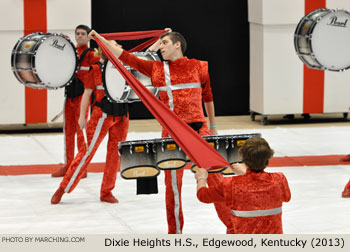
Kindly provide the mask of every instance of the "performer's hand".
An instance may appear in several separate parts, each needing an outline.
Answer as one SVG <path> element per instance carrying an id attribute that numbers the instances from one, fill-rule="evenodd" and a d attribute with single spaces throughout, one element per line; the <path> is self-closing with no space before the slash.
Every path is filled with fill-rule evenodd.
<path id="1" fill-rule="evenodd" d="M 218 135 L 217 128 L 216 127 L 214 128 L 210 127 L 210 131 L 212 135 Z"/>
<path id="2" fill-rule="evenodd" d="M 202 168 L 198 168 L 197 172 L 195 174 L 195 178 L 198 182 L 199 179 L 203 179 L 206 180 L 208 176 L 208 173 L 206 169 Z"/>
<path id="3" fill-rule="evenodd" d="M 91 39 L 94 39 L 94 35 L 95 36 L 99 34 L 94 30 L 91 30 L 89 34 L 88 33 L 88 37 Z"/>
<path id="4" fill-rule="evenodd" d="M 237 175 L 244 175 L 246 172 L 247 168 L 244 164 L 240 163 L 235 163 L 231 165 L 233 172 Z"/>
<path id="5" fill-rule="evenodd" d="M 80 127 L 81 131 L 82 130 L 86 127 L 86 119 L 83 115 L 83 117 L 79 117 L 78 123 Z"/>

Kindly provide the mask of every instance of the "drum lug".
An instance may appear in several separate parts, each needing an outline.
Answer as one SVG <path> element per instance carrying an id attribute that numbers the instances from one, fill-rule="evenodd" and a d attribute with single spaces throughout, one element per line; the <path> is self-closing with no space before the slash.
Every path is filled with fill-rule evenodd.
<path id="1" fill-rule="evenodd" d="M 153 153 L 156 153 L 157 152 L 156 147 L 156 145 L 154 144 L 152 144 L 152 149 Z"/>
<path id="2" fill-rule="evenodd" d="M 149 146 L 147 142 L 146 145 L 146 153 L 149 153 Z"/>
<path id="3" fill-rule="evenodd" d="M 131 155 L 132 153 L 133 155 L 132 146 L 133 145 L 130 145 L 130 151 L 129 149 Z"/>
<path id="4" fill-rule="evenodd" d="M 219 147 L 219 142 L 217 138 L 216 143 L 216 148 L 218 151 Z"/>
<path id="5" fill-rule="evenodd" d="M 229 145 L 229 143 L 228 139 L 225 139 L 225 149 L 228 149 Z"/>
<path id="6" fill-rule="evenodd" d="M 163 153 L 165 151 L 164 146 L 164 142 L 161 143 L 161 149 Z"/>

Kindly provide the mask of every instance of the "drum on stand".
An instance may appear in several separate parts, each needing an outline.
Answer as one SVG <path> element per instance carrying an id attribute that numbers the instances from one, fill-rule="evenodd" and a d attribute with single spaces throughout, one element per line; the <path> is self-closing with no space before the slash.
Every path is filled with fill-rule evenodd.
<path id="1" fill-rule="evenodd" d="M 304 64 L 305 64 L 310 68 L 334 71 L 342 71 L 350 68 L 350 13 L 344 10 L 319 9 L 311 12 L 301 19 L 295 31 L 294 38 L 294 43 L 297 54 Z"/>
<path id="2" fill-rule="evenodd" d="M 135 179 L 140 178 L 155 177 L 159 175 L 160 171 L 155 164 L 154 154 L 152 148 L 154 141 L 152 140 L 139 140 L 137 141 L 129 141 L 119 142 L 118 146 L 119 148 L 121 176 L 125 179 Z"/>
<path id="3" fill-rule="evenodd" d="M 236 135 L 226 136 L 230 138 L 230 143 L 228 148 L 227 149 L 227 154 L 228 158 L 227 160 L 230 164 L 237 163 L 242 163 L 242 159 L 240 155 L 239 154 L 239 150 L 243 145 L 248 138 L 257 137 L 261 137 L 261 134 L 257 133 L 253 134 L 248 134 Z M 231 166 L 224 169 L 221 173 L 224 175 L 234 175 L 234 173 Z"/>
<path id="4" fill-rule="evenodd" d="M 226 160 L 227 160 L 227 149 L 229 144 L 228 139 L 224 138 L 221 136 L 203 136 L 204 139 Z M 227 168 L 223 167 L 225 168 L 214 169 L 212 170 L 208 170 L 208 173 L 217 173 L 222 171 Z M 191 167 L 191 171 L 195 173 L 198 169 L 197 165 L 195 165 L 192 161 Z"/>
<path id="5" fill-rule="evenodd" d="M 17 80 L 26 86 L 39 89 L 58 89 L 70 84 L 78 67 L 78 54 L 72 42 L 67 38 L 59 34 L 53 33 L 31 33 L 19 39 L 12 50 L 11 59 L 11 64 L 12 70 Z"/>
<path id="6" fill-rule="evenodd" d="M 157 167 L 162 170 L 173 170 L 183 168 L 186 164 L 186 155 L 181 149 L 175 142 L 172 138 L 161 138 L 159 139 L 155 139 L 154 141 L 153 150 L 155 154 L 156 162 Z"/>
<path id="7" fill-rule="evenodd" d="M 139 102 L 140 99 L 128 84 L 119 72 L 110 61 L 106 60 L 104 66 L 102 75 L 103 81 L 103 85 L 107 96 L 109 100 L 119 103 L 124 103 Z M 153 86 L 150 78 L 140 73 L 134 69 L 130 67 L 123 64 L 126 68 L 129 71 L 151 92 L 156 96 L 159 96 L 157 88 Z M 152 51 L 147 51 L 145 52 L 133 52 L 132 54 L 140 58 L 145 60 L 160 61 L 160 59 L 156 52 Z"/>

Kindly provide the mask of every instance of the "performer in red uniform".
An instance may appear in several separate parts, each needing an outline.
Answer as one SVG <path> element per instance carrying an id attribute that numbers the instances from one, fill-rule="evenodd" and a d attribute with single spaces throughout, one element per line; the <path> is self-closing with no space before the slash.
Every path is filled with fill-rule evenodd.
<path id="1" fill-rule="evenodd" d="M 121 61 L 142 73 L 151 78 L 154 86 L 158 87 L 161 101 L 173 111 L 178 116 L 202 135 L 217 134 L 215 122 L 214 104 L 211 89 L 207 62 L 200 61 L 195 59 L 189 59 L 183 56 L 186 49 L 186 41 L 180 33 L 176 32 L 172 32 L 164 33 L 160 38 L 160 49 L 164 62 L 142 60 L 120 48 L 115 46 L 99 35 L 96 31 L 92 31 L 89 37 L 97 36 Z M 166 199 L 166 207 L 168 226 L 168 233 L 182 233 L 184 223 L 182 210 L 181 193 L 183 169 L 165 171 Z M 220 218 L 226 226 L 228 232 L 232 232 L 232 226 L 229 209 L 222 203 L 216 203 L 215 207 Z M 223 180 L 221 174 L 211 174 L 207 182 L 213 185 Z M 202 101 L 203 99 L 210 123 L 210 130 L 208 129 L 202 107 Z M 162 132 L 162 137 L 170 137 L 164 128 Z"/>
<path id="2" fill-rule="evenodd" d="M 79 121 L 80 128 L 83 129 L 86 124 L 85 111 L 87 111 L 92 91 L 95 96 L 95 101 L 92 114 L 87 126 L 88 151 L 81 150 L 72 162 L 63 179 L 59 187 L 51 199 L 51 204 L 58 204 L 65 192 L 70 193 L 76 186 L 86 171 L 87 167 L 107 133 L 109 134 L 107 149 L 107 153 L 103 179 L 100 194 L 100 200 L 105 202 L 114 203 L 119 202 L 112 194 L 115 184 L 117 173 L 120 166 L 120 158 L 118 152 L 118 145 L 119 141 L 125 141 L 127 136 L 129 120 L 127 103 L 112 103 L 107 100 L 102 83 L 101 67 L 105 57 L 99 49 L 101 55 L 100 64 L 93 64 L 89 73 L 85 80 L 85 89 L 82 100 Z"/>
<path id="3" fill-rule="evenodd" d="M 91 29 L 85 25 L 78 25 L 75 30 L 75 39 L 77 43 L 76 47 L 79 55 L 79 59 L 81 59 L 83 53 L 84 55 L 83 59 L 80 62 L 80 69 L 76 75 L 76 79 L 70 85 L 66 87 L 65 93 L 64 114 L 64 146 L 64 159 L 65 161 L 64 166 L 57 171 L 52 173 L 52 177 L 62 177 L 64 176 L 74 157 L 75 147 L 75 133 L 77 133 L 77 143 L 78 151 L 82 152 L 86 151 L 86 145 L 83 133 L 78 124 L 80 105 L 84 88 L 84 82 L 90 66 L 92 64 L 98 62 L 99 58 L 94 56 L 93 50 L 88 48 L 88 44 L 89 40 L 88 35 Z M 87 119 L 88 111 L 85 115 Z M 86 172 L 83 177 L 87 176 Z"/>
<path id="4" fill-rule="evenodd" d="M 197 197 L 201 202 L 206 203 L 224 202 L 230 207 L 232 215 L 231 214 L 234 232 L 242 234 L 283 234 L 282 221 L 282 203 L 290 201 L 291 195 L 287 180 L 282 173 L 267 173 L 264 170 L 273 154 L 273 150 L 271 150 L 267 142 L 262 138 L 249 138 L 239 151 L 245 164 L 236 164 L 232 165 L 233 170 L 238 176 L 224 178 L 222 182 L 214 186 L 205 187 L 208 174 L 205 169 L 200 168 L 195 175 L 197 182 Z"/>

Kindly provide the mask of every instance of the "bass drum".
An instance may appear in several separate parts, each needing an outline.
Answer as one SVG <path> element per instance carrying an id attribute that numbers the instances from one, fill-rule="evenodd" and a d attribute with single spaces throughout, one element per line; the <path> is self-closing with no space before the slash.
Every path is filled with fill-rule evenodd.
<path id="1" fill-rule="evenodd" d="M 140 99 L 128 84 L 125 80 L 120 73 L 108 59 L 104 65 L 102 77 L 103 79 L 103 84 L 107 97 L 112 101 L 119 103 L 126 103 L 137 102 L 141 101 Z M 124 64 L 123 64 L 129 72 L 130 72 L 151 92 L 156 96 L 159 96 L 157 88 L 153 87 L 151 79 L 132 68 Z M 160 59 L 156 52 L 152 51 L 147 51 L 145 52 L 133 52 L 132 54 L 136 56 L 141 59 L 148 60 L 156 61 L 160 61 Z"/>
<path id="2" fill-rule="evenodd" d="M 18 81 L 27 86 L 40 89 L 44 88 L 49 89 L 56 89 L 61 88 L 71 83 L 74 75 L 77 71 L 78 65 L 78 56 L 75 48 L 70 39 L 59 34 L 51 33 L 31 33 L 19 39 L 12 51 L 11 60 L 11 66 L 14 74 Z"/>
<path id="3" fill-rule="evenodd" d="M 342 71 L 350 68 L 350 13 L 344 10 L 318 9 L 306 15 L 299 23 L 295 31 L 294 40 L 295 49 L 300 59 L 310 68 L 334 71 Z"/>

